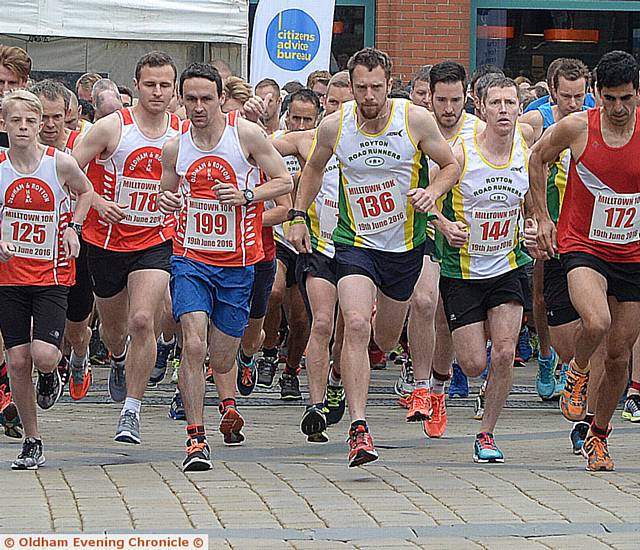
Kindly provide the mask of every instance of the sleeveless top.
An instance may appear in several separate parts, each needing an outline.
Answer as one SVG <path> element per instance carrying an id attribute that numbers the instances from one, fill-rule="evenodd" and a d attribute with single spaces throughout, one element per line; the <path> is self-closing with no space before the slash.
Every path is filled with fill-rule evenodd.
<path id="1" fill-rule="evenodd" d="M 410 190 L 418 187 L 425 188 L 428 183 L 428 163 L 423 161 L 423 154 L 411 136 L 408 125 L 409 100 L 392 99 L 388 124 L 379 134 L 367 134 L 358 127 L 355 101 L 344 103 L 341 108 L 340 127 L 334 150 L 339 163 L 339 214 L 337 226 L 333 233 L 334 243 L 391 252 L 406 252 L 422 244 L 426 238 L 426 214 L 415 212 L 407 196 Z"/>
<path id="2" fill-rule="evenodd" d="M 617 263 L 640 263 L 640 108 L 636 108 L 636 122 L 634 131 L 628 143 L 618 148 L 608 146 L 604 140 L 601 128 L 601 108 L 596 108 L 588 111 L 588 138 L 586 147 L 580 158 L 571 162 L 564 203 L 558 223 L 558 244 L 560 253 L 579 252 L 588 253 L 608 262 Z"/>
<path id="3" fill-rule="evenodd" d="M 237 128 L 238 111 L 226 113 L 226 125 L 220 140 L 212 149 L 205 151 L 198 148 L 192 138 L 190 121 L 182 122 L 176 171 L 180 178 L 180 191 L 185 200 L 178 217 L 178 223 L 174 239 L 174 254 L 209 265 L 229 267 L 252 266 L 263 258 L 262 237 L 262 222 L 263 204 L 259 202 L 244 206 L 230 206 L 221 204 L 212 188 L 217 180 L 224 183 L 230 183 L 239 189 L 255 189 L 261 182 L 260 169 L 249 162 L 242 150 Z"/>
<path id="4" fill-rule="evenodd" d="M 0 194 L 1 240 L 13 243 L 16 248 L 16 255 L 7 262 L 0 262 L 0 285 L 33 286 L 51 286 L 55 285 L 72 286 L 75 282 L 75 261 L 65 257 L 62 240 L 64 231 L 71 219 L 70 200 L 69 195 L 58 179 L 56 164 L 58 154 L 62 154 L 52 147 L 47 147 L 37 168 L 30 174 L 19 173 L 12 165 L 7 153 L 0 151 Z"/>

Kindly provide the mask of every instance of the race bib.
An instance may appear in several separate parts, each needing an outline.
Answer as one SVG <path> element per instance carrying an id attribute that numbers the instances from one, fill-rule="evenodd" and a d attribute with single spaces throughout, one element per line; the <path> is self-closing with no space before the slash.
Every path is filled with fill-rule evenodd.
<path id="1" fill-rule="evenodd" d="M 394 178 L 380 183 L 363 184 L 347 187 L 348 197 L 357 234 L 364 235 L 373 234 L 390 229 L 406 221 L 406 213 L 404 209 L 404 203 L 399 186 Z"/>
<path id="2" fill-rule="evenodd" d="M 184 246 L 188 248 L 205 251 L 222 252 L 232 252 L 237 249 L 236 236 L 236 207 L 221 204 L 218 200 L 189 198 L 187 204 L 187 223 Z"/>
<path id="3" fill-rule="evenodd" d="M 511 208 L 484 210 L 477 209 L 472 211 L 469 242 L 468 254 L 479 255 L 493 255 L 501 251 L 508 252 L 515 247 L 515 239 L 516 229 L 520 215 L 520 206 Z"/>
<path id="4" fill-rule="evenodd" d="M 605 194 L 599 193 L 595 199 L 590 229 L 589 238 L 595 241 L 607 243 L 624 244 L 640 240 L 640 217 L 638 213 L 640 209 L 640 193 L 620 195 L 616 194 Z"/>
<path id="5" fill-rule="evenodd" d="M 337 201 L 325 197 L 322 200 L 319 223 L 320 227 L 320 238 L 326 241 L 331 241 L 333 232 L 336 226 L 337 226 L 339 210 Z"/>
<path id="6" fill-rule="evenodd" d="M 6 207 L 3 214 L 1 233 L 1 240 L 13 243 L 16 248 L 16 257 L 46 260 L 53 260 L 56 237 L 57 217 L 55 212 L 14 209 Z"/>
<path id="7" fill-rule="evenodd" d="M 155 180 L 150 180 L 124 177 L 121 184 L 117 203 L 127 205 L 124 209 L 125 217 L 120 223 L 128 225 L 147 227 L 153 227 L 162 225 L 164 217 L 162 213 L 158 211 L 158 193 L 160 189 L 160 182 Z"/>

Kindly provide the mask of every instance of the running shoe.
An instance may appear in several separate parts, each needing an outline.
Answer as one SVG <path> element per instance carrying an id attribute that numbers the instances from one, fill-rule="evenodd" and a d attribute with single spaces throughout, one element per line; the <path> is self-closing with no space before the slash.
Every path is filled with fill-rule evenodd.
<path id="1" fill-rule="evenodd" d="M 588 422 L 582 421 L 574 423 L 573 427 L 570 433 L 570 438 L 572 446 L 573 453 L 580 456 L 590 426 Z"/>
<path id="2" fill-rule="evenodd" d="M 263 356 L 257 359 L 257 379 L 256 386 L 263 388 L 271 388 L 274 382 L 274 378 L 277 371 L 278 365 L 277 357 Z"/>
<path id="3" fill-rule="evenodd" d="M 299 385 L 299 379 L 297 375 L 293 375 L 289 374 L 283 372 L 279 379 L 279 383 L 281 390 L 281 399 L 286 400 L 297 400 L 302 398 L 302 397 Z"/>
<path id="4" fill-rule="evenodd" d="M 593 434 L 588 434 L 585 440 L 581 451 L 583 455 L 587 460 L 586 470 L 595 472 L 600 471 L 614 471 L 615 467 L 614 463 L 609 453 L 607 439 L 598 437 Z"/>
<path id="5" fill-rule="evenodd" d="M 449 394 L 449 398 L 465 398 L 469 396 L 469 392 L 468 379 L 457 362 L 455 360 L 452 366 L 453 372 L 448 392 Z"/>
<path id="6" fill-rule="evenodd" d="M 373 340 L 369 343 L 368 352 L 371 370 L 382 370 L 386 369 L 386 354 L 380 350 Z"/>
<path id="7" fill-rule="evenodd" d="M 5 435 L 9 437 L 18 439 L 22 438 L 21 424 L 17 408 L 15 404 L 12 400 L 12 396 L 7 384 L 0 384 L 0 424 L 3 427 Z"/>
<path id="8" fill-rule="evenodd" d="M 526 325 L 521 328 L 517 348 L 517 354 L 525 363 L 530 360 L 533 354 L 533 349 L 531 345 L 530 339 L 530 335 L 528 327 Z"/>
<path id="9" fill-rule="evenodd" d="M 307 406 L 302 418 L 300 428 L 302 433 L 307 436 L 307 441 L 313 443 L 327 443 L 329 439 L 326 433 L 327 423 L 326 414 L 323 403 Z"/>
<path id="10" fill-rule="evenodd" d="M 71 353 L 70 365 L 71 375 L 69 381 L 69 392 L 72 399 L 77 401 L 82 399 L 86 396 L 91 384 L 92 377 L 89 357 L 85 355 L 85 359 L 80 366 L 75 366 L 75 358 L 73 350 Z"/>
<path id="11" fill-rule="evenodd" d="M 553 398 L 555 392 L 556 384 L 555 372 L 559 359 L 554 349 L 550 348 L 551 352 L 550 356 L 546 358 L 539 354 L 537 359 L 538 365 L 538 371 L 536 379 L 536 389 L 539 396 L 543 401 Z"/>
<path id="12" fill-rule="evenodd" d="M 182 421 L 186 420 L 186 415 L 180 391 L 176 391 L 172 399 L 169 410 L 167 414 L 170 419 L 178 421 Z"/>
<path id="13" fill-rule="evenodd" d="M 63 388 L 59 370 L 57 368 L 49 373 L 43 373 L 38 370 L 38 376 L 36 384 L 36 398 L 38 406 L 42 409 L 45 410 L 49 409 L 54 406 L 62 394 Z"/>
<path id="14" fill-rule="evenodd" d="M 430 438 L 441 438 L 445 433 L 447 425 L 447 413 L 444 393 L 440 394 L 433 393 L 430 393 L 432 413 L 430 418 L 423 422 L 423 429 L 425 434 Z"/>
<path id="15" fill-rule="evenodd" d="M 121 415 L 118 424 L 116 433 L 114 437 L 114 441 L 124 443 L 137 444 L 141 443 L 140 433 L 139 418 L 138 414 L 132 410 L 124 410 Z"/>
<path id="16" fill-rule="evenodd" d="M 13 470 L 36 470 L 41 466 L 45 464 L 45 457 L 43 451 L 43 445 L 41 440 L 32 437 L 28 437 L 23 441 L 22 450 L 11 466 Z"/>
<path id="17" fill-rule="evenodd" d="M 155 387 L 164 380 L 170 355 L 175 345 L 175 340 L 173 343 L 165 344 L 163 342 L 162 337 L 157 339 L 156 357 L 156 361 L 148 382 L 148 387 Z"/>
<path id="18" fill-rule="evenodd" d="M 125 364 L 124 360 L 120 362 L 116 362 L 112 357 L 110 363 L 110 372 L 108 382 L 108 389 L 111 399 L 115 402 L 124 402 L 127 395 Z"/>
<path id="19" fill-rule="evenodd" d="M 339 423 L 344 414 L 346 406 L 346 398 L 344 388 L 341 386 L 334 386 L 328 385 L 326 391 L 326 395 L 324 403 L 324 407 L 327 411 L 326 416 L 328 426 Z"/>
<path id="20" fill-rule="evenodd" d="M 476 435 L 473 458 L 474 462 L 479 463 L 504 463 L 504 456 L 501 450 L 497 446 L 493 434 L 488 432 L 483 432 Z"/>
<path id="21" fill-rule="evenodd" d="M 61 395 L 64 394 L 64 389 L 68 382 L 70 377 L 70 367 L 68 358 L 64 355 L 62 355 L 57 367 L 60 377 L 62 389 Z"/>
<path id="22" fill-rule="evenodd" d="M 90 361 L 96 364 L 104 364 L 110 354 L 100 336 L 99 324 L 97 323 L 92 329 L 92 333 L 89 346 Z"/>
<path id="23" fill-rule="evenodd" d="M 401 397 L 411 394 L 415 388 L 415 383 L 414 372 L 411 359 L 408 359 L 402 363 L 400 374 L 394 386 L 394 390 L 397 395 Z"/>
<path id="24" fill-rule="evenodd" d="M 640 422 L 640 395 L 636 394 L 631 394 L 633 395 L 629 395 L 625 401 L 622 413 L 622 418 L 628 420 L 632 422 Z"/>
<path id="25" fill-rule="evenodd" d="M 349 467 L 358 467 L 378 459 L 378 454 L 374 446 L 373 440 L 366 427 L 362 425 L 357 425 L 356 427 L 352 427 L 349 432 L 348 442 L 350 450 L 348 455 Z"/>
<path id="26" fill-rule="evenodd" d="M 567 374 L 569 367 L 568 363 L 563 363 L 560 367 L 556 369 L 556 375 L 555 373 L 556 380 L 554 393 L 553 398 L 559 398 L 566 384 Z"/>
<path id="27" fill-rule="evenodd" d="M 237 446 L 242 445 L 245 440 L 245 435 L 241 432 L 244 425 L 244 420 L 243 418 L 234 406 L 228 406 L 224 409 L 221 403 L 219 406 L 219 410 L 222 415 L 219 426 L 219 430 L 223 436 L 223 441 L 226 446 Z"/>
<path id="28" fill-rule="evenodd" d="M 485 381 L 480 388 L 479 393 L 475 400 L 474 407 L 474 414 L 473 419 L 481 421 L 483 418 L 485 406 L 485 398 L 486 386 L 487 382 Z"/>
<path id="29" fill-rule="evenodd" d="M 406 410 L 410 409 L 413 395 L 413 393 L 411 393 L 400 396 L 398 400 L 398 404 L 403 408 L 408 409 Z"/>
<path id="30" fill-rule="evenodd" d="M 236 356 L 237 372 L 237 389 L 242 396 L 247 396 L 251 394 L 255 388 L 257 380 L 257 371 L 254 357 L 252 356 L 248 364 L 244 363 L 241 357 L 241 351 L 239 346 Z"/>
<path id="31" fill-rule="evenodd" d="M 589 373 L 581 373 L 570 367 L 567 373 L 567 377 L 565 386 L 560 396 L 560 408 L 563 415 L 566 419 L 575 422 L 579 421 L 584 419 L 587 411 L 587 388 L 589 377 Z"/>
<path id="32" fill-rule="evenodd" d="M 428 388 L 417 388 L 413 391 L 409 409 L 406 415 L 406 422 L 422 422 L 428 420 L 432 415 L 430 392 Z"/>
<path id="33" fill-rule="evenodd" d="M 205 366 L 206 370 L 205 381 L 215 385 L 215 379 L 214 374 L 213 367 L 207 362 Z"/>
<path id="34" fill-rule="evenodd" d="M 181 362 L 181 358 L 179 357 L 174 357 L 171 364 L 173 371 L 172 369 L 171 383 L 176 384 L 178 383 L 179 371 Z"/>
<path id="35" fill-rule="evenodd" d="M 212 469 L 212 465 L 209 446 L 206 440 L 201 440 L 191 439 L 186 441 L 186 457 L 182 464 L 183 472 L 198 471 L 206 471 Z"/>

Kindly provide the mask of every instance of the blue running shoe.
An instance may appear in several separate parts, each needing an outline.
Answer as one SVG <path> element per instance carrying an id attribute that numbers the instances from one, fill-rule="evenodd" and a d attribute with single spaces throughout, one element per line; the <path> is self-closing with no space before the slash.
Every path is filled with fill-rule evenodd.
<path id="1" fill-rule="evenodd" d="M 172 400 L 168 413 L 168 417 L 174 420 L 182 421 L 186 420 L 186 416 L 183 403 L 180 392 L 176 391 Z"/>
<path id="2" fill-rule="evenodd" d="M 538 356 L 538 371 L 536 379 L 536 385 L 537 393 L 543 401 L 546 400 L 552 399 L 556 390 L 556 383 L 555 372 L 558 362 L 558 356 L 553 348 L 550 348 L 552 354 L 548 357 L 543 357 L 541 353 Z"/>
<path id="3" fill-rule="evenodd" d="M 521 358 L 525 362 L 532 358 L 533 353 L 533 349 L 531 345 L 530 339 L 529 328 L 525 325 L 520 332 L 518 343 L 518 351 L 517 356 Z"/>
<path id="4" fill-rule="evenodd" d="M 453 373 L 449 388 L 449 397 L 453 398 L 457 397 L 462 398 L 468 397 L 469 393 L 468 379 L 457 362 L 456 360 L 452 365 Z"/>
<path id="5" fill-rule="evenodd" d="M 571 439 L 573 453 L 580 456 L 590 425 L 587 421 L 580 421 L 575 423 L 574 422 L 570 435 L 570 441 Z"/>
<path id="6" fill-rule="evenodd" d="M 473 458 L 474 462 L 479 463 L 504 463 L 504 456 L 495 443 L 495 440 L 493 434 L 488 432 L 483 432 L 476 435 Z"/>
<path id="7" fill-rule="evenodd" d="M 560 374 L 556 376 L 555 390 L 553 396 L 555 398 L 559 397 L 564 389 L 567 377 L 567 373 L 569 369 L 569 365 L 565 363 L 561 366 Z"/>
<path id="8" fill-rule="evenodd" d="M 156 387 L 164 378 L 166 373 L 169 357 L 175 346 L 175 340 L 168 344 L 164 344 L 161 336 L 157 341 L 157 355 L 155 365 L 151 373 L 148 383 L 148 387 Z"/>

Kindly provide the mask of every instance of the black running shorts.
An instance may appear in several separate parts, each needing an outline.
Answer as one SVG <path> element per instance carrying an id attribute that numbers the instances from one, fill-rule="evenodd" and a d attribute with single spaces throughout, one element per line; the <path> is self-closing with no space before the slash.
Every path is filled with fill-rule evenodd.
<path id="1" fill-rule="evenodd" d="M 579 319 L 579 316 L 572 304 L 570 299 L 566 273 L 560 261 L 555 257 L 544 262 L 544 288 L 543 292 L 548 324 L 550 326 L 561 326 L 570 323 Z"/>
<path id="2" fill-rule="evenodd" d="M 75 262 L 76 276 L 74 286 L 70 287 L 68 296 L 67 319 L 72 322 L 81 322 L 88 318 L 93 310 L 94 299 L 87 261 L 87 244 L 80 238 L 80 252 L 78 257 Z"/>

